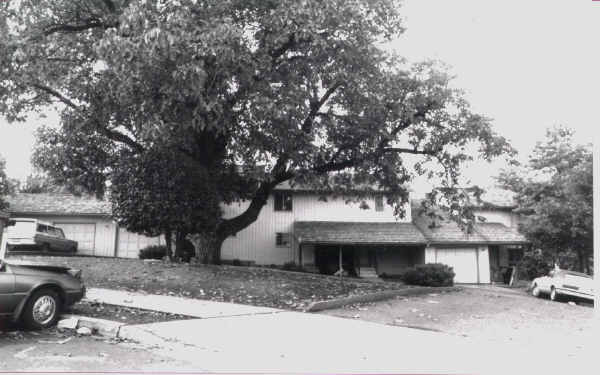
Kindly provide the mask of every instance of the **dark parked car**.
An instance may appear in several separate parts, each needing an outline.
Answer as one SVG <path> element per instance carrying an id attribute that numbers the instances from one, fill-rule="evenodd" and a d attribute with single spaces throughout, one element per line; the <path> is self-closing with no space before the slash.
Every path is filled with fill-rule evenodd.
<path id="1" fill-rule="evenodd" d="M 66 238 L 62 229 L 55 226 L 50 223 L 28 218 L 13 218 L 9 220 L 7 231 L 7 244 L 11 250 L 40 250 L 45 252 L 54 251 L 76 253 L 78 245 L 77 242 Z"/>
<path id="2" fill-rule="evenodd" d="M 56 323 L 62 311 L 82 299 L 85 294 L 85 288 L 81 276 L 81 271 L 59 266 L 2 260 L 0 256 L 0 319 L 11 319 L 15 322 L 20 321 L 33 330 L 49 327 Z"/>

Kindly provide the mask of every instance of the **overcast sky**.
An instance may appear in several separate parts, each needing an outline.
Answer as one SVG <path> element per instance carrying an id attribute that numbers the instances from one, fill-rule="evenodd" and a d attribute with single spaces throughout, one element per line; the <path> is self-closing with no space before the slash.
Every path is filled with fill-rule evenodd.
<path id="1" fill-rule="evenodd" d="M 536 142 L 543 139 L 546 128 L 561 124 L 575 129 L 578 142 L 591 142 L 597 120 L 600 83 L 600 55 L 598 44 L 600 33 L 600 3 L 589 0 L 452 0 L 404 0 L 403 13 L 407 32 L 392 46 L 412 61 L 434 58 L 447 63 L 456 77 L 455 86 L 464 89 L 474 110 L 494 119 L 494 126 L 497 132 L 507 137 L 519 152 L 521 160 L 525 161 Z M 0 117 L 0 154 L 7 160 L 7 173 L 10 177 L 23 179 L 32 171 L 29 160 L 33 142 L 33 130 L 43 122 L 57 123 L 57 114 L 49 114 L 47 119 L 32 119 L 24 124 L 8 124 Z M 490 166 L 481 164 L 472 166 L 466 173 L 471 182 L 486 186 L 492 183 L 490 177 L 497 174 L 500 162 Z"/>

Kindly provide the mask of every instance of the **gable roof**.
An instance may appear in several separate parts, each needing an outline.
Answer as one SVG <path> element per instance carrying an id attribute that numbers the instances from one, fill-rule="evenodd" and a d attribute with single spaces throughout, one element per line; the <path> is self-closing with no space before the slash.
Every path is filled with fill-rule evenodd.
<path id="1" fill-rule="evenodd" d="M 312 221 L 298 221 L 294 223 L 294 235 L 299 243 L 326 244 L 369 244 L 424 245 L 427 241 L 421 232 L 411 223 L 404 223 L 388 222 L 384 223 L 362 222 L 334 222 Z"/>
<path id="2" fill-rule="evenodd" d="M 6 197 L 9 204 L 8 210 L 13 216 L 21 214 L 36 215 L 73 215 L 96 216 L 110 216 L 112 212 L 110 202 L 96 199 L 95 197 L 83 195 L 81 196 L 76 196 L 72 194 L 50 193 L 30 194 L 32 193 L 21 193 L 13 196 Z"/>

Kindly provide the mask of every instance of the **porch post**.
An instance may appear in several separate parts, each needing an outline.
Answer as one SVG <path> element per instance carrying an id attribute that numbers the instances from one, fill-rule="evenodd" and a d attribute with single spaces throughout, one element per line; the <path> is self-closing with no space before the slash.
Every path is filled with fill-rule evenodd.
<path id="1" fill-rule="evenodd" d="M 339 266 L 340 278 L 341 280 L 343 276 L 342 253 L 342 247 L 343 246 L 339 245 Z"/>

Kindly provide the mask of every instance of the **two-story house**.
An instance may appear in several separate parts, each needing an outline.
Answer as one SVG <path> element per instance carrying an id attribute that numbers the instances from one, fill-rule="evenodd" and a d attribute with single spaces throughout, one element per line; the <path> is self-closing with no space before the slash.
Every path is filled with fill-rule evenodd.
<path id="1" fill-rule="evenodd" d="M 397 219 L 381 194 L 368 200 L 366 209 L 357 203 L 347 203 L 343 197 L 322 199 L 322 195 L 313 191 L 281 186 L 272 195 L 255 223 L 224 242 L 222 250 L 223 259 L 236 259 L 268 265 L 294 262 L 312 271 L 332 274 L 342 268 L 346 273 L 359 276 L 398 275 L 406 268 L 423 263 L 444 263 L 454 267 L 456 283 L 488 283 L 502 280 L 502 271 L 517 260 L 527 242 L 517 231 L 517 216 L 512 212 L 513 206 L 511 200 L 490 195 L 491 199 L 476 207 L 476 215 L 487 220 L 476 224 L 474 232 L 467 234 L 451 221 L 443 221 L 433 228 L 424 216 L 419 215 L 417 204 L 407 204 L 405 218 Z M 226 217 L 233 217 L 245 209 L 245 203 L 229 205 L 224 208 Z"/>

